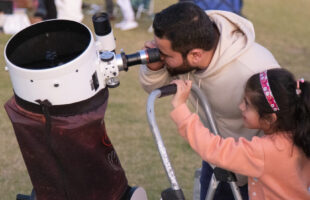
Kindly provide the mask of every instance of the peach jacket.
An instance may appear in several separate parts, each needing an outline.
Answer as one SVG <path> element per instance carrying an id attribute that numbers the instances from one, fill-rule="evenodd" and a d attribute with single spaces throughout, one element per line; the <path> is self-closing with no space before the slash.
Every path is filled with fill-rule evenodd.
<path id="1" fill-rule="evenodd" d="M 190 145 L 204 160 L 217 166 L 243 175 L 248 176 L 248 180 L 249 198 L 253 200 L 259 199 L 274 200 L 282 199 L 293 200 L 310 200 L 310 159 L 306 158 L 305 154 L 292 144 L 291 139 L 284 133 L 280 133 L 273 135 L 267 135 L 260 138 L 255 136 L 249 141 L 242 137 L 236 140 L 230 137 L 225 139 L 211 133 L 209 129 L 205 128 L 199 119 L 198 115 L 191 113 L 186 104 L 182 104 L 171 112 L 171 117 L 176 124 L 180 134 L 184 139 L 188 141 Z"/>

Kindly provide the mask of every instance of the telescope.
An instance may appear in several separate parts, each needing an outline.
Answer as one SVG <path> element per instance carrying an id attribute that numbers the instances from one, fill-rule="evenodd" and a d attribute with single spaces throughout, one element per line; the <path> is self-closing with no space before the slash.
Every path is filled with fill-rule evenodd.
<path id="1" fill-rule="evenodd" d="M 109 89 L 119 85 L 119 71 L 127 71 L 130 66 L 160 61 L 160 54 L 158 49 L 141 50 L 133 54 L 115 53 L 115 40 L 107 13 L 98 13 L 93 16 L 93 21 L 96 37 L 96 41 L 89 28 L 82 24 L 74 21 L 57 19 L 44 21 L 30 26 L 20 31 L 7 42 L 4 52 L 6 67 L 9 73 L 14 92 L 13 96 L 7 101 L 4 107 L 10 119 L 33 186 L 32 195 L 27 199 L 69 199 L 82 200 L 91 198 L 92 200 L 111 199 L 121 199 L 128 200 L 141 195 L 143 200 L 146 199 L 145 191 L 139 187 L 130 187 L 123 169 L 105 128 L 104 117 L 108 102 Z M 17 199 L 26 199 L 21 195 L 17 195 Z"/>
<path id="2" fill-rule="evenodd" d="M 8 42 L 5 48 L 5 54 L 6 68 L 9 72 L 15 95 L 28 102 L 38 104 L 37 101 L 46 99 L 53 105 L 64 105 L 79 102 L 87 99 L 93 96 L 105 87 L 117 87 L 119 84 L 118 76 L 120 71 L 127 71 L 130 66 L 155 62 L 160 60 L 160 54 L 158 49 L 153 49 L 141 50 L 133 54 L 126 55 L 123 51 L 119 54 L 115 54 L 115 40 L 107 13 L 97 13 L 92 17 L 96 36 L 96 41 L 93 39 L 92 34 L 88 27 L 80 23 L 68 20 L 50 20 L 35 24 L 23 30 L 12 37 Z"/>

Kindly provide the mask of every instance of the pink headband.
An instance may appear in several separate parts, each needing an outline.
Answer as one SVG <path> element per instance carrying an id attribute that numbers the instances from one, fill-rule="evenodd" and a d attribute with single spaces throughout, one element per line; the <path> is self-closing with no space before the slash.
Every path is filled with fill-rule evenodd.
<path id="1" fill-rule="evenodd" d="M 264 71 L 260 73 L 260 80 L 261 86 L 263 90 L 265 97 L 273 111 L 278 111 L 280 110 L 278 106 L 272 93 L 271 89 L 269 85 L 267 73 L 267 71 Z"/>

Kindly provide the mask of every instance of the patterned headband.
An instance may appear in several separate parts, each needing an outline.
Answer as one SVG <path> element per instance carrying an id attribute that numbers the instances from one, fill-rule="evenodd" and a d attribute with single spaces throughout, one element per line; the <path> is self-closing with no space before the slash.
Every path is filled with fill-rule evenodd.
<path id="1" fill-rule="evenodd" d="M 260 73 L 260 83 L 265 96 L 269 104 L 273 111 L 278 111 L 280 110 L 278 106 L 272 93 L 271 89 L 269 85 L 267 73 L 267 70 Z"/>

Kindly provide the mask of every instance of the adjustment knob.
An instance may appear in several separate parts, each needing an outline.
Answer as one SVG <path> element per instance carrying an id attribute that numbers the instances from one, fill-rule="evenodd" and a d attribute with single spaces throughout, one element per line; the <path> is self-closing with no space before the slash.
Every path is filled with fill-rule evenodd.
<path id="1" fill-rule="evenodd" d="M 113 53 L 109 51 L 104 51 L 100 53 L 100 59 L 105 62 L 107 62 L 113 60 L 114 56 L 114 53 Z"/>

